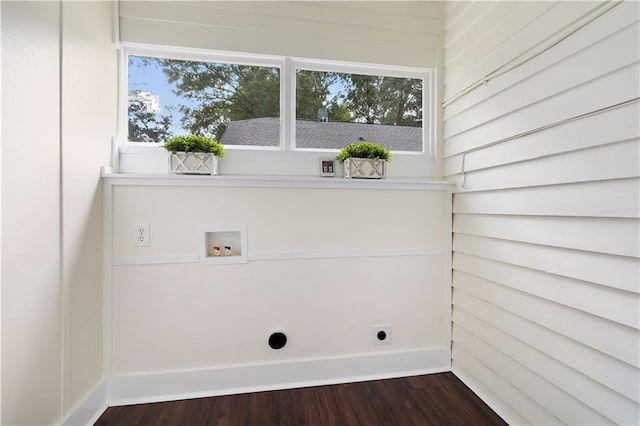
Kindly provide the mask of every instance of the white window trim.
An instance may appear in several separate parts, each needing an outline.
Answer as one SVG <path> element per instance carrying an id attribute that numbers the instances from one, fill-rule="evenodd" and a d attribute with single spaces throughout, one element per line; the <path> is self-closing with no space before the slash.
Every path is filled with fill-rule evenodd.
<path id="1" fill-rule="evenodd" d="M 429 69 L 338 61 L 318 60 L 306 58 L 261 55 L 164 46 L 160 47 L 131 43 L 119 43 L 119 76 L 118 135 L 114 140 L 118 154 L 144 156 L 160 155 L 158 151 L 165 152 L 157 143 L 145 142 L 131 142 L 127 140 L 128 128 L 127 100 L 128 96 L 127 61 L 128 55 L 143 56 L 168 57 L 176 59 L 210 61 L 249 65 L 278 67 L 280 71 L 281 94 L 280 99 L 280 145 L 276 147 L 231 145 L 224 146 L 227 154 L 223 163 L 234 163 L 229 169 L 234 173 L 250 175 L 268 174 L 277 175 L 300 174 L 293 169 L 290 173 L 280 168 L 271 170 L 267 167 L 254 171 L 251 165 L 259 161 L 281 164 L 303 158 L 308 164 L 318 163 L 320 159 L 336 156 L 338 149 L 295 148 L 295 107 L 296 103 L 295 82 L 296 69 L 301 68 L 320 71 L 369 74 L 405 78 L 419 78 L 423 80 L 423 152 L 392 151 L 393 159 L 390 175 L 401 177 L 434 177 L 434 143 L 435 139 L 434 106 L 435 98 L 433 77 L 435 72 Z M 312 167 L 306 175 L 317 176 L 318 172 L 316 167 Z"/>
<path id="2" fill-rule="evenodd" d="M 423 151 L 392 151 L 392 155 L 427 155 L 432 158 L 431 152 L 433 121 L 430 104 L 427 99 L 432 98 L 432 73 L 425 69 L 405 67 L 396 67 L 366 64 L 315 60 L 299 58 L 291 58 L 289 65 L 292 76 L 289 82 L 292 86 L 292 91 L 290 99 L 290 104 L 293 111 L 293 118 L 292 123 L 296 123 L 295 115 L 296 105 L 295 75 L 298 69 L 318 71 L 371 75 L 380 75 L 403 78 L 421 79 L 423 84 L 423 95 L 422 99 L 423 121 L 422 133 Z M 293 124 L 289 138 L 291 142 L 293 151 L 318 151 L 318 149 L 310 148 L 297 148 L 295 144 L 296 138 L 295 124 Z M 325 150 L 331 152 L 338 152 L 338 150 Z"/>

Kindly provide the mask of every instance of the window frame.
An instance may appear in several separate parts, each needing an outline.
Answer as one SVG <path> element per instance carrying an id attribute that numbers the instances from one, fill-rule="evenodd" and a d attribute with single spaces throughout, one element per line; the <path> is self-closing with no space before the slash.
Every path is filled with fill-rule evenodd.
<path id="1" fill-rule="evenodd" d="M 140 144 L 149 144 L 157 147 L 161 142 L 151 142 L 129 141 L 128 135 L 128 56 L 141 56 L 182 60 L 225 63 L 242 65 L 272 67 L 280 69 L 280 142 L 278 146 L 241 145 L 225 145 L 225 149 L 283 151 L 285 136 L 283 132 L 285 117 L 283 113 L 285 101 L 282 96 L 285 88 L 285 83 L 283 79 L 285 58 L 272 56 L 258 55 L 250 55 L 239 53 L 204 51 L 194 49 L 172 48 L 164 48 L 160 49 L 146 46 L 127 45 L 120 49 L 121 66 L 120 71 L 120 97 L 121 101 L 119 107 L 119 124 L 118 133 L 126 146 L 140 146 Z"/>
<path id="2" fill-rule="evenodd" d="M 224 161 L 246 161 L 250 164 L 260 158 L 269 161 L 276 159 L 281 163 L 298 158 L 314 158 L 318 160 L 337 153 L 339 149 L 297 148 L 295 144 L 296 128 L 296 73 L 297 69 L 358 74 L 380 75 L 403 78 L 422 79 L 423 85 L 422 110 L 423 122 L 422 131 L 423 147 L 422 151 L 393 151 L 394 161 L 406 158 L 406 162 L 434 162 L 434 148 L 435 134 L 434 111 L 435 99 L 433 69 L 313 59 L 307 58 L 249 54 L 238 52 L 226 52 L 187 48 L 150 46 L 142 44 L 122 43 L 119 47 L 119 88 L 118 125 L 115 149 L 120 152 L 139 154 L 162 149 L 159 142 L 137 142 L 128 140 L 128 56 L 144 56 L 174 59 L 229 63 L 247 65 L 276 67 L 280 69 L 280 146 L 238 145 L 224 145 L 228 155 Z M 317 175 L 315 167 L 310 174 Z"/>
<path id="3" fill-rule="evenodd" d="M 300 148 L 296 147 L 296 103 L 297 99 L 296 92 L 296 74 L 299 69 L 312 71 L 331 72 L 350 74 L 357 74 L 414 79 L 421 79 L 423 85 L 422 108 L 423 117 L 422 134 L 422 151 L 392 151 L 392 155 L 423 155 L 431 152 L 432 136 L 432 126 L 433 120 L 430 105 L 428 100 L 432 93 L 431 79 L 431 70 L 405 67 L 378 65 L 332 61 L 291 58 L 290 65 L 293 76 L 290 103 L 292 110 L 292 128 L 289 136 L 292 151 L 303 151 L 338 152 L 338 149 Z"/>

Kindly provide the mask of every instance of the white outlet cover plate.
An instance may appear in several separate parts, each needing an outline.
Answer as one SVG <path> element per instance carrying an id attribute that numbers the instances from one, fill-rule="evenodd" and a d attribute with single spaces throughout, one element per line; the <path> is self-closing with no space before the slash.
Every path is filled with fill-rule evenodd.
<path id="1" fill-rule="evenodd" d="M 135 247 L 150 247 L 150 225 L 147 223 L 138 223 L 134 225 L 133 234 L 134 241 L 133 242 Z"/>

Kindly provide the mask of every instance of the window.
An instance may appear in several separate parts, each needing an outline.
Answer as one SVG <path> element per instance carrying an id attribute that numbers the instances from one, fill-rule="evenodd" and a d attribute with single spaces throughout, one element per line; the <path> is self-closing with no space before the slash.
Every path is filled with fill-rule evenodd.
<path id="1" fill-rule="evenodd" d="M 428 95 L 428 74 L 427 70 L 405 69 L 336 63 L 320 63 L 282 58 L 258 58 L 244 57 L 240 60 L 219 60 L 212 54 L 210 59 L 204 55 L 182 58 L 135 53 L 127 54 L 127 104 L 128 142 L 161 142 L 170 136 L 191 133 L 213 137 L 229 148 L 247 147 L 315 151 L 337 150 L 351 142 L 373 141 L 399 153 L 424 153 L 428 140 L 428 112 L 426 99 Z M 284 111 L 291 111 L 288 118 Z"/>
<path id="2" fill-rule="evenodd" d="M 129 55 L 127 59 L 128 71 L 128 140 L 135 142 L 161 142 L 171 136 L 189 133 L 200 134 L 215 138 L 225 145 L 235 145 L 280 146 L 280 68 L 276 66 L 264 66 L 196 60 L 186 60 L 147 56 Z"/>
<path id="3" fill-rule="evenodd" d="M 423 79 L 392 77 L 379 74 L 366 74 L 296 69 L 296 118 L 295 147 L 300 148 L 323 149 L 339 149 L 349 142 L 372 141 L 380 144 L 394 151 L 422 152 L 423 148 Z"/>

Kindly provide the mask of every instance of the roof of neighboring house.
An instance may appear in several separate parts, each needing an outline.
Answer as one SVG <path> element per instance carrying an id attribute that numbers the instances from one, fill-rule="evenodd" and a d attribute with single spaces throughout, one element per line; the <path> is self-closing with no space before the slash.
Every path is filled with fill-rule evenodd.
<path id="1" fill-rule="evenodd" d="M 377 143 L 393 151 L 422 151 L 422 127 L 415 127 L 343 122 L 323 122 L 307 120 L 296 120 L 296 147 L 303 148 L 340 149 L 352 142 L 369 141 Z M 270 117 L 243 120 L 231 122 L 220 139 L 221 144 L 232 145 L 246 145 L 279 146 L 280 118 Z"/>

